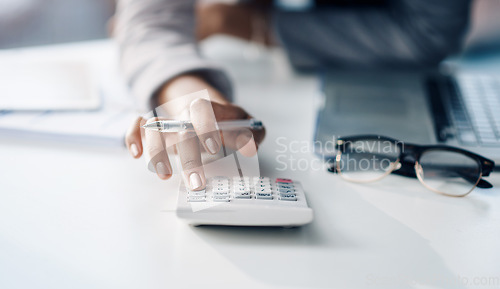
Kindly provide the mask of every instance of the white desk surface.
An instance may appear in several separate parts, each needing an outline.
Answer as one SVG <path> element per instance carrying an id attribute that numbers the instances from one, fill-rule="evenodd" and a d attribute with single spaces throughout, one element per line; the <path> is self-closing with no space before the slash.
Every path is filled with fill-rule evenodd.
<path id="1" fill-rule="evenodd" d="M 491 190 L 477 190 L 465 198 L 445 197 L 428 191 L 415 180 L 392 176 L 383 181 L 370 185 L 351 184 L 318 168 L 315 156 L 310 152 L 286 153 L 283 158 L 293 157 L 301 160 L 302 167 L 313 164 L 314 169 L 277 171 L 283 165 L 276 159 L 281 149 L 277 142 L 278 137 L 285 137 L 288 141 L 311 142 L 315 121 L 315 97 L 319 89 L 318 80 L 311 76 L 299 76 L 291 73 L 282 54 L 275 51 L 253 62 L 246 60 L 232 40 L 216 39 L 204 47 L 206 54 L 228 66 L 237 88 L 237 102 L 266 123 L 268 133 L 259 153 L 262 174 L 273 177 L 286 176 L 300 180 L 306 190 L 310 206 L 315 210 L 315 220 L 311 225 L 296 229 L 260 228 L 190 227 L 178 220 L 175 214 L 176 192 L 179 180 L 161 181 L 146 169 L 145 162 L 132 159 L 124 149 L 96 148 L 27 140 L 0 138 L 0 288 L 194 288 L 344 288 L 500 288 L 500 176 L 496 175 L 488 179 L 497 187 Z M 96 55 L 109 53 L 114 48 L 108 41 L 64 46 L 53 50 L 92 51 Z M 243 53 L 251 56 L 253 51 L 248 50 Z"/>

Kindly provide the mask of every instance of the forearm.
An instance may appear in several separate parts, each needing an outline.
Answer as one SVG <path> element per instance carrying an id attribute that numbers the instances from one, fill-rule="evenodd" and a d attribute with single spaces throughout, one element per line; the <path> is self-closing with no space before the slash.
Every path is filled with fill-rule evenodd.
<path id="1" fill-rule="evenodd" d="M 194 28 L 194 1 L 190 0 L 119 0 L 117 12 L 117 23 L 115 32 L 116 38 L 120 45 L 121 51 L 121 63 L 124 74 L 132 90 L 133 95 L 137 97 L 142 107 L 146 109 L 156 106 L 158 93 L 164 84 L 181 75 L 194 73 L 205 80 L 209 84 L 231 98 L 231 85 L 225 73 L 216 65 L 201 58 L 198 54 Z"/>
<path id="2" fill-rule="evenodd" d="M 416 1 L 410 0 L 390 1 L 388 7 L 364 9 L 338 9 L 318 10 L 304 13 L 282 12 L 277 11 L 275 17 L 278 33 L 282 41 L 287 48 L 292 62 L 298 66 L 309 67 L 320 66 L 326 64 L 344 66 L 428 66 L 436 64 L 449 54 L 457 51 L 460 47 L 468 22 L 469 0 L 441 0 L 437 1 L 423 0 Z"/>

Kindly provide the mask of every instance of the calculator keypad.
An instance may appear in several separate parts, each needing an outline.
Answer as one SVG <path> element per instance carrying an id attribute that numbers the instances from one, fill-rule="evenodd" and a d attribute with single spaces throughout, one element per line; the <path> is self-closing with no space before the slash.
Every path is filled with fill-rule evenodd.
<path id="1" fill-rule="evenodd" d="M 187 190 L 187 202 L 229 202 L 233 199 L 257 199 L 265 201 L 273 200 L 284 201 L 297 201 L 297 196 L 294 183 L 291 179 L 277 178 L 273 184 L 269 177 L 245 177 L 241 178 L 238 176 L 231 178 L 221 176 L 211 178 L 207 180 L 207 186 L 205 190 L 193 191 Z"/>

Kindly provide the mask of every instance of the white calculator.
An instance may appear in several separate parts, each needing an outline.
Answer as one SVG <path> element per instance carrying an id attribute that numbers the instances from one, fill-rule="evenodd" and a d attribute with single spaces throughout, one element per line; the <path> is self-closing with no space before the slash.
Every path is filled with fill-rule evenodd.
<path id="1" fill-rule="evenodd" d="M 205 190 L 189 191 L 181 182 L 177 208 L 177 216 L 193 226 L 205 225 L 250 226 L 274 226 L 293 227 L 307 224 L 313 220 L 313 210 L 308 207 L 304 191 L 300 183 L 290 179 L 280 178 L 272 181 L 267 177 L 220 177 L 208 178 Z"/>

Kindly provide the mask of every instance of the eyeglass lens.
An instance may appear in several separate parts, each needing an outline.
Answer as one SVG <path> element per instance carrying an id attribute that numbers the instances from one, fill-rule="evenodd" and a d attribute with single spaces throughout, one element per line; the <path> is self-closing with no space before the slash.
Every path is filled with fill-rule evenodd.
<path id="1" fill-rule="evenodd" d="M 466 155 L 456 152 L 437 149 L 427 151 L 422 154 L 416 168 L 417 175 L 425 186 L 434 191 L 448 195 L 455 196 L 462 196 L 467 194 L 474 189 L 481 176 L 481 171 L 479 163 L 474 159 Z"/>
<path id="2" fill-rule="evenodd" d="M 431 149 L 423 152 L 415 167 L 416 173 L 420 181 L 429 189 L 436 192 L 452 196 L 464 196 L 472 191 L 481 177 L 481 168 L 479 162 L 473 158 L 462 153 L 443 149 Z M 344 150 L 337 161 L 337 168 L 342 177 L 350 181 L 359 182 L 371 182 L 382 178 L 393 171 L 398 162 L 401 150 L 405 145 L 399 146 L 393 141 L 377 139 L 379 140 L 363 140 L 349 141 L 344 143 Z"/>
<path id="3" fill-rule="evenodd" d="M 361 140 L 344 143 L 345 149 L 337 163 L 337 167 L 342 177 L 348 180 L 358 182 L 368 182 L 377 180 L 383 177 L 392 171 L 397 161 L 400 154 L 400 149 L 393 141 L 377 140 Z"/>

